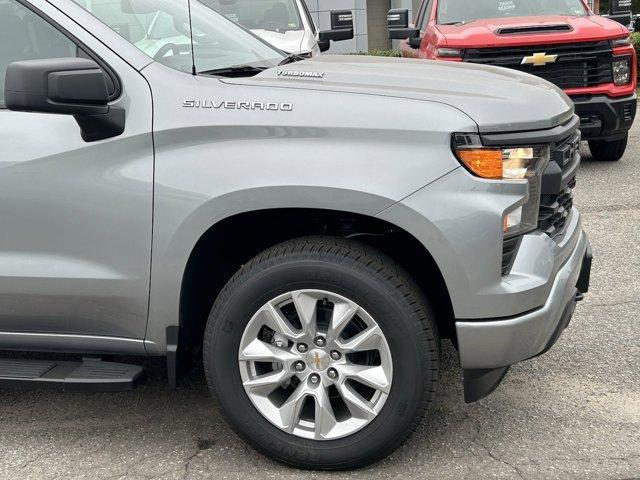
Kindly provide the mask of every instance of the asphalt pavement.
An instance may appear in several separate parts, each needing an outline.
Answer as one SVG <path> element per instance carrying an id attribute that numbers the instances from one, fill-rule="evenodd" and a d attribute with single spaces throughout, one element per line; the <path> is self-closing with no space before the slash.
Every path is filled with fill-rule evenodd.
<path id="1" fill-rule="evenodd" d="M 583 214 L 584 226 L 590 236 L 595 256 L 591 292 L 578 307 L 574 319 L 556 346 L 545 355 L 513 367 L 501 387 L 488 398 L 468 406 L 462 400 L 461 371 L 451 344 L 444 345 L 441 386 L 433 409 L 410 441 L 387 459 L 367 469 L 336 474 L 303 472 L 276 464 L 244 445 L 226 424 L 210 400 L 201 372 L 194 370 L 174 393 L 167 388 L 163 361 L 148 360 L 149 380 L 134 392 L 113 394 L 68 394 L 0 389 L 0 479 L 202 479 L 209 478 L 252 479 L 281 478 L 390 479 L 394 478 L 449 479 L 640 479 L 640 279 L 640 121 L 633 131 L 626 157 L 618 163 L 595 163 L 585 149 L 574 202 Z"/>

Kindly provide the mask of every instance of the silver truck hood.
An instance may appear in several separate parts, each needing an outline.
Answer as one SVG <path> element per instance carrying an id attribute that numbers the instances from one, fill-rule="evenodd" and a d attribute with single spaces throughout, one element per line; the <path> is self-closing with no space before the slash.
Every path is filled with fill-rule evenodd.
<path id="1" fill-rule="evenodd" d="M 573 112 L 573 103 L 559 88 L 534 76 L 503 68 L 450 62 L 350 55 L 325 55 L 264 71 L 255 77 L 224 79 L 225 83 L 343 92 L 406 98 L 447 104 L 462 111 L 477 123 L 481 132 L 533 130 L 551 128 L 568 119 Z"/>

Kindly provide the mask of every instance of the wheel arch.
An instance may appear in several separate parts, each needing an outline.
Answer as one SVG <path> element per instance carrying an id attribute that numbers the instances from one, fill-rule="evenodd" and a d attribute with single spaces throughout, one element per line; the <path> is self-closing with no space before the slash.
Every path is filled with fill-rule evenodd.
<path id="1" fill-rule="evenodd" d="M 290 239 L 310 235 L 331 235 L 358 240 L 377 248 L 400 264 L 417 283 L 428 299 L 434 311 L 438 328 L 442 336 L 455 338 L 454 321 L 450 298 L 442 273 L 431 253 L 410 233 L 386 221 L 368 215 L 341 210 L 308 208 L 269 208 L 240 213 L 227 217 L 213 225 L 203 233 L 193 247 L 185 266 L 180 287 L 179 315 L 180 321 L 180 348 L 197 352 L 210 310 L 220 291 L 235 272 L 247 261 L 265 249 Z M 254 231 L 261 232 L 257 235 L 250 235 Z"/>

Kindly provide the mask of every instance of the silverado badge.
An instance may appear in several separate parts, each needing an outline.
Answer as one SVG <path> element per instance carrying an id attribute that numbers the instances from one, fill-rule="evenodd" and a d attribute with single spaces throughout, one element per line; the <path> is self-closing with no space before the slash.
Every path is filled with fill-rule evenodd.
<path id="1" fill-rule="evenodd" d="M 557 61 L 558 55 L 548 55 L 544 53 L 535 53 L 531 56 L 524 57 L 521 63 L 523 65 L 543 66 L 549 63 L 553 63 Z"/>

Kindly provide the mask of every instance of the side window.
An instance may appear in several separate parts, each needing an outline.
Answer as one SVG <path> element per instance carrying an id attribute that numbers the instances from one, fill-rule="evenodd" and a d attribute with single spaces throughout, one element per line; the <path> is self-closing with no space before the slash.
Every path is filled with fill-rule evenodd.
<path id="1" fill-rule="evenodd" d="M 77 48 L 75 44 L 49 23 L 15 0 L 0 0 L 0 108 L 5 108 L 4 97 L 4 89 L 6 69 L 9 64 L 15 61 L 52 58 L 73 57 L 77 55 Z"/>
<path id="2" fill-rule="evenodd" d="M 416 20 L 415 26 L 421 30 L 419 31 L 424 31 L 429 21 L 431 14 L 431 9 L 433 4 L 433 0 L 424 0 L 422 7 Z"/>
<path id="3" fill-rule="evenodd" d="M 423 0 L 420 4 L 417 12 L 414 19 L 414 26 L 416 26 L 420 24 L 421 18 L 424 12 L 426 4 L 428 3 L 428 0 Z"/>

